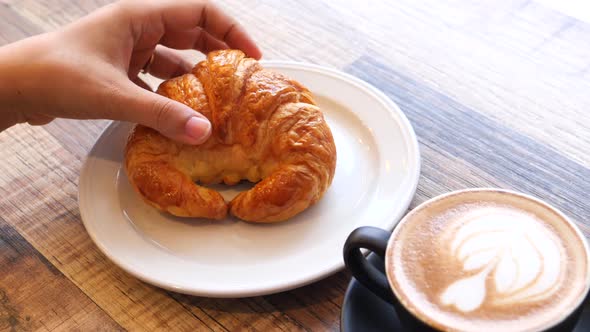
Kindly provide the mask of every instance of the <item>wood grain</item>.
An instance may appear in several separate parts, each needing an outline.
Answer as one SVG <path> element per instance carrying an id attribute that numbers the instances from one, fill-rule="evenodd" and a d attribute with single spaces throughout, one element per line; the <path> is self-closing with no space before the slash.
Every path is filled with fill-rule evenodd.
<path id="1" fill-rule="evenodd" d="M 432 150 L 441 151 L 458 159 L 478 170 L 479 181 L 475 183 L 460 183 L 460 187 L 483 186 L 503 187 L 527 193 L 551 202 L 576 220 L 586 236 L 590 238 L 590 229 L 584 224 L 589 208 L 586 201 L 586 193 L 590 192 L 590 170 L 573 160 L 566 158 L 556 150 L 540 143 L 500 123 L 465 106 L 443 94 L 428 87 L 368 57 L 363 57 L 350 66 L 350 71 L 368 82 L 380 87 L 386 93 L 404 110 L 414 127 L 423 144 L 428 144 Z M 487 172 L 487 179 L 497 179 L 502 181 L 483 181 Z M 426 153 L 425 163 L 431 160 Z M 414 102 L 419 99 L 419 103 Z"/>
<path id="2" fill-rule="evenodd" d="M 19 331 L 34 330 L 120 330 L 119 326 L 98 306 L 34 248 L 15 230 L 5 221 L 0 218 L 0 330 L 15 330 Z"/>
<path id="3" fill-rule="evenodd" d="M 1 45 L 13 42 L 41 32 L 42 30 L 21 16 L 6 4 L 0 2 L 0 45 Z"/>
<path id="4" fill-rule="evenodd" d="M 527 192 L 547 200 L 566 211 L 590 238 L 590 205 L 585 199 L 590 189 L 590 115 L 587 111 L 590 105 L 590 26 L 531 0 L 499 1 L 428 0 L 370 1 L 320 1 L 224 0 L 217 3 L 240 21 L 259 43 L 266 58 L 310 62 L 346 71 L 378 87 L 399 104 L 412 123 L 419 138 L 422 155 L 422 174 L 412 207 L 429 198 L 456 188 L 495 186 Z M 212 299 L 176 294 L 145 284 L 118 268 L 97 249 L 82 226 L 77 203 L 77 183 L 82 160 L 108 121 L 59 120 L 43 127 L 15 126 L 0 135 L 0 330 L 44 330 L 305 331 L 338 331 L 341 303 L 350 277 L 345 271 L 308 286 L 279 294 L 243 299 Z M 104 5 L 109 0 L 1 0 L 0 5 L 0 45 L 60 27 Z M 201 56 L 188 52 L 195 62 Z M 155 86 L 159 81 L 146 77 Z"/>

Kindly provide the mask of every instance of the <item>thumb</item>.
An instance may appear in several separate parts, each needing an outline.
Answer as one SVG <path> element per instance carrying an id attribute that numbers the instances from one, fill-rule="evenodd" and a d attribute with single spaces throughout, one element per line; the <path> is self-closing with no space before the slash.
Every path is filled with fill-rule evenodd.
<path id="1" fill-rule="evenodd" d="M 128 90 L 131 96 L 128 101 L 128 104 L 124 113 L 126 121 L 138 123 L 152 128 L 158 131 L 165 136 L 182 143 L 195 145 L 204 143 L 209 137 L 211 133 L 211 124 L 209 120 L 201 114 L 189 107 L 181 103 L 158 94 L 141 88 L 134 84 L 130 84 Z"/>

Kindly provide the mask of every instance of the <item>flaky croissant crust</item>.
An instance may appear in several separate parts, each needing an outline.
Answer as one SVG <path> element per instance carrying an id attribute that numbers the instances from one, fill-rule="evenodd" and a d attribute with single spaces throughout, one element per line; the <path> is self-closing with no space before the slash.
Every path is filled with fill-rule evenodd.
<path id="1" fill-rule="evenodd" d="M 253 222 L 274 222 L 288 220 L 318 201 L 330 186 L 335 172 L 336 160 L 336 148 L 331 131 L 308 89 L 297 82 L 279 73 L 264 69 L 256 60 L 247 57 L 239 50 L 214 51 L 195 66 L 192 73 L 165 81 L 158 88 L 158 93 L 183 103 L 207 117 L 212 122 L 212 136 L 201 146 L 186 145 L 172 141 L 150 128 L 139 125 L 135 126 L 128 139 L 125 152 L 125 168 L 131 184 L 146 202 L 160 210 L 179 216 L 221 219 L 229 212 L 240 219 Z M 242 192 L 227 204 L 218 192 L 195 183 L 206 184 L 223 183 L 231 185 L 246 179 L 257 184 L 249 190 Z"/>

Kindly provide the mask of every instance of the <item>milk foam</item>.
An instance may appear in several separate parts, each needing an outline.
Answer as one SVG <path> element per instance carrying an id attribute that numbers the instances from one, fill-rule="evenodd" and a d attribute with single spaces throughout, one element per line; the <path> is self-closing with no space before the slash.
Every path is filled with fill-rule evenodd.
<path id="1" fill-rule="evenodd" d="M 486 331 L 514 331 L 543 329 L 559 321 L 581 302 L 588 288 L 589 263 L 583 236 L 557 212 L 540 203 L 513 195 L 486 192 L 465 194 L 445 201 L 435 202 L 424 208 L 415 210 L 395 229 L 387 255 L 388 278 L 396 294 L 410 311 L 441 330 Z"/>
<path id="2" fill-rule="evenodd" d="M 491 305 L 512 305 L 543 300 L 555 295 L 558 280 L 564 277 L 566 260 L 562 260 L 563 254 L 559 239 L 532 215 L 508 209 L 486 208 L 471 212 L 449 224 L 449 228 L 452 232 L 448 255 L 461 262 L 464 272 L 479 271 L 474 275 L 465 277 L 455 281 L 447 287 L 440 297 L 442 304 L 455 306 L 458 310 L 466 312 L 479 308 L 487 297 Z M 494 282 L 495 292 L 491 292 L 487 289 L 486 280 L 491 277 Z"/>

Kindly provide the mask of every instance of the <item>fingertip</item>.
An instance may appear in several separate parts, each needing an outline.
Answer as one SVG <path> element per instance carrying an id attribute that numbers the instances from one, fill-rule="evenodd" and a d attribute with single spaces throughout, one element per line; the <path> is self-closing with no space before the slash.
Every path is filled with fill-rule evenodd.
<path id="1" fill-rule="evenodd" d="M 244 42 L 242 46 L 243 51 L 250 57 L 256 59 L 256 60 L 260 60 L 262 56 L 262 53 L 260 49 L 257 45 L 252 38 L 246 35 Z"/>
<path id="2" fill-rule="evenodd" d="M 257 60 L 260 60 L 262 57 L 262 53 L 260 49 L 256 46 L 254 46 L 254 49 L 247 52 L 248 55 L 253 58 Z"/>
<path id="3" fill-rule="evenodd" d="M 229 47 L 242 50 L 246 55 L 257 60 L 260 60 L 262 56 L 262 52 L 253 39 L 246 31 L 244 27 L 239 24 L 237 24 L 225 34 L 223 40 Z"/>
<path id="4" fill-rule="evenodd" d="M 176 50 L 161 45 L 157 45 L 153 62 L 151 64 L 148 69 L 149 74 L 161 79 L 167 79 L 183 75 L 183 74 L 190 73 L 193 67 L 193 63 L 191 62 Z"/>
<path id="5" fill-rule="evenodd" d="M 256 60 L 260 60 L 262 57 L 262 53 L 258 47 L 254 44 L 255 43 L 251 41 L 246 45 L 244 45 L 238 48 L 239 49 L 243 51 L 248 57 L 256 59 Z"/>
<path id="6" fill-rule="evenodd" d="M 185 125 L 184 132 L 185 139 L 187 143 L 196 145 L 204 143 L 211 135 L 211 124 L 209 120 L 203 117 L 193 116 L 188 119 Z"/>

